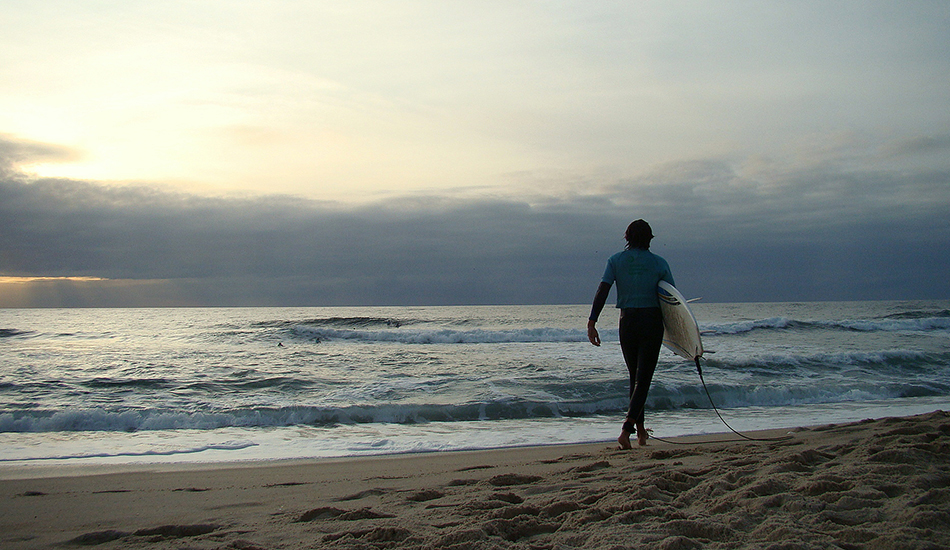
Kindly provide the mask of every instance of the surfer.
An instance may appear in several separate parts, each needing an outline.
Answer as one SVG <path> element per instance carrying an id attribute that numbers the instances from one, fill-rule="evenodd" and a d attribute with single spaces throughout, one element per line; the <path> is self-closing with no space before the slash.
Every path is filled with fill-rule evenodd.
<path id="1" fill-rule="evenodd" d="M 606 303 L 611 286 L 617 282 L 617 306 L 620 310 L 619 334 L 622 353 L 630 376 L 630 399 L 627 415 L 618 441 L 622 449 L 631 449 L 630 436 L 637 433 L 639 445 L 646 445 L 648 434 L 644 426 L 644 410 L 648 392 L 657 363 L 663 337 L 663 323 L 657 295 L 657 284 L 662 280 L 675 285 L 668 263 L 661 257 L 648 251 L 653 236 L 651 226 L 641 218 L 628 225 L 625 233 L 626 249 L 608 258 L 604 275 L 595 295 L 588 323 L 588 338 L 593 345 L 600 346 L 601 342 L 596 326 L 600 314 Z"/>

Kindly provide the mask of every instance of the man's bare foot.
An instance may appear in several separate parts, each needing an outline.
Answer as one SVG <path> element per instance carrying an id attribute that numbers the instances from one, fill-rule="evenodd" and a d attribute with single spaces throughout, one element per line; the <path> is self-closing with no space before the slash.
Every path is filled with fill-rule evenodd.
<path id="1" fill-rule="evenodd" d="M 637 431 L 638 438 L 638 442 L 640 446 L 646 446 L 649 435 L 647 430 L 642 426 L 638 426 Z"/>
<path id="2" fill-rule="evenodd" d="M 621 450 L 632 450 L 632 445 L 630 441 L 630 432 L 626 431 L 622 431 L 622 432 L 618 440 Z"/>

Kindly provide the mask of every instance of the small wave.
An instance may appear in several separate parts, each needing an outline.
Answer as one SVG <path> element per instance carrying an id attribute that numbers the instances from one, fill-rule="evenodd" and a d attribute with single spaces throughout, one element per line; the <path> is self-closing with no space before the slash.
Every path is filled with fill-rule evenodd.
<path id="1" fill-rule="evenodd" d="M 892 318 L 873 320 L 845 320 L 826 323 L 827 326 L 862 332 L 926 332 L 950 330 L 950 317 L 921 317 L 917 318 Z"/>
<path id="2" fill-rule="evenodd" d="M 863 320 L 864 319 L 821 321 L 805 321 L 778 317 L 765 319 L 716 324 L 701 324 L 701 329 L 705 335 L 735 335 L 757 331 L 780 330 L 804 330 L 815 329 L 838 330 L 865 332 L 926 332 L 950 330 L 950 317 L 925 317 L 887 318 Z"/>
<path id="3" fill-rule="evenodd" d="M 800 323 L 781 317 L 756 320 L 740 321 L 731 323 L 715 324 L 701 324 L 701 330 L 705 333 L 709 334 L 730 335 L 745 333 L 760 330 L 786 329 L 800 324 Z"/>
<path id="4" fill-rule="evenodd" d="M 415 323 L 414 320 L 401 319 L 390 317 L 352 316 L 334 316 L 336 317 L 315 318 L 300 320 L 276 320 L 255 322 L 251 326 L 259 328 L 292 328 L 299 325 L 318 327 L 327 327 L 360 328 L 379 327 L 396 328 Z"/>
<path id="5" fill-rule="evenodd" d="M 709 399 L 719 408 L 771 407 L 887 400 L 910 397 L 944 396 L 949 388 L 925 384 L 909 383 L 871 383 L 856 385 L 847 383 L 839 384 L 827 382 L 819 386 L 811 385 L 797 385 L 776 383 L 751 386 L 737 386 L 708 382 L 709 396 L 699 390 L 684 392 L 677 391 L 666 397 L 659 392 L 647 402 L 656 401 L 651 406 L 655 409 L 677 410 L 682 409 L 705 409 L 711 407 Z"/>
<path id="6" fill-rule="evenodd" d="M 720 357 L 707 357 L 708 364 L 731 371 L 762 371 L 773 372 L 787 376 L 795 375 L 793 369 L 804 369 L 808 372 L 835 370 L 845 367 L 875 366 L 884 371 L 898 376 L 903 369 L 924 367 L 946 364 L 948 357 L 930 354 L 924 352 L 908 350 L 882 350 L 870 352 L 845 352 L 798 355 L 765 354 L 754 356 L 732 358 L 727 360 Z"/>
<path id="7" fill-rule="evenodd" d="M 12 328 L 0 328 L 0 338 L 6 338 L 29 335 L 35 333 L 32 331 L 25 331 Z"/>
<path id="8" fill-rule="evenodd" d="M 126 387 L 132 389 L 138 388 L 143 389 L 161 389 L 176 386 L 170 381 L 163 378 L 122 379 L 96 378 L 82 383 L 83 386 L 90 388 L 121 388 Z"/>
<path id="9" fill-rule="evenodd" d="M 9 462 L 58 460 L 104 458 L 170 456 L 194 454 L 212 450 L 235 451 L 259 445 L 248 441 L 228 441 L 219 443 L 213 443 L 192 447 L 182 447 L 162 450 L 154 449 L 143 451 L 109 452 L 93 453 L 81 453 L 23 458 L 0 458 L 0 462 Z"/>
<path id="10" fill-rule="evenodd" d="M 284 391 L 297 391 L 315 386 L 314 381 L 294 377 L 280 376 L 273 376 L 271 377 L 256 378 L 244 381 L 234 382 L 233 381 L 226 384 L 219 383 L 215 385 L 217 389 L 240 390 L 253 390 L 276 389 Z M 200 384 L 192 384 L 192 389 L 202 389 Z"/>
<path id="11" fill-rule="evenodd" d="M 945 309 L 936 311 L 932 310 L 918 310 L 901 312 L 887 315 L 882 317 L 882 319 L 895 319 L 900 320 L 915 319 L 938 318 L 950 318 L 950 310 Z"/>
<path id="12" fill-rule="evenodd" d="M 457 404 L 423 403 L 419 404 L 390 404 L 331 407 L 308 406 L 264 407 L 210 412 L 190 412 L 150 410 L 122 411 L 111 412 L 98 409 L 59 411 L 28 411 L 0 414 L 0 432 L 68 432 L 83 431 L 128 432 L 189 429 L 206 430 L 233 427 L 279 427 L 300 425 L 329 426 L 344 424 L 385 423 L 406 424 L 588 416 L 605 413 L 620 414 L 628 401 L 624 391 L 618 386 L 615 396 L 590 401 L 566 402 L 547 402 L 515 399 Z"/>
<path id="13" fill-rule="evenodd" d="M 355 340 L 371 342 L 393 342 L 411 344 L 452 344 L 497 343 L 562 342 L 582 342 L 587 340 L 586 332 L 576 329 L 536 328 L 532 329 L 492 330 L 477 329 L 465 331 L 448 329 L 428 330 L 353 330 L 325 328 L 298 325 L 293 328 L 295 333 L 308 339 L 325 340 Z"/>

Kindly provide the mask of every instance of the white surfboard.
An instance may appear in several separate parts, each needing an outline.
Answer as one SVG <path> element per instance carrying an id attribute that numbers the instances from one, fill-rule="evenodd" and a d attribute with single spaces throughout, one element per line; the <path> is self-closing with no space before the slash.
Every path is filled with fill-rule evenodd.
<path id="1" fill-rule="evenodd" d="M 664 327 L 663 344 L 677 355 L 694 362 L 703 355 L 703 349 L 697 321 L 688 306 L 687 301 L 674 286 L 665 281 L 660 281 L 657 289 Z"/>

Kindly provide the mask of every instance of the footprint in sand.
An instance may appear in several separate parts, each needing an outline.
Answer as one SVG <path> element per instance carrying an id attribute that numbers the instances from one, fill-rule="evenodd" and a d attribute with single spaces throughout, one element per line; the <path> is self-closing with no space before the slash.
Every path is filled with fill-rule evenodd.
<path id="1" fill-rule="evenodd" d="M 102 544 L 125 538 L 142 537 L 151 542 L 156 542 L 169 539 L 175 539 L 200 536 L 218 530 L 221 526 L 208 524 L 199 524 L 195 525 L 167 525 L 151 528 L 141 529 L 131 533 L 114 530 L 92 532 L 81 535 L 69 541 L 73 544 L 86 546 Z"/>
<path id="2" fill-rule="evenodd" d="M 486 482 L 492 485 L 500 487 L 505 486 L 524 485 L 538 482 L 544 479 L 542 476 L 517 474 L 513 473 L 502 474 L 491 477 Z"/>
<path id="3" fill-rule="evenodd" d="M 354 511 L 350 511 L 329 507 L 321 507 L 303 513 L 295 522 L 299 523 L 330 519 L 334 519 L 344 521 L 354 521 L 366 519 L 378 519 L 395 517 L 393 515 L 375 512 L 368 508 L 364 508 Z"/>
<path id="4" fill-rule="evenodd" d="M 424 502 L 438 499 L 443 497 L 445 494 L 435 490 L 425 490 L 414 493 L 405 498 L 407 501 L 416 502 Z"/>

